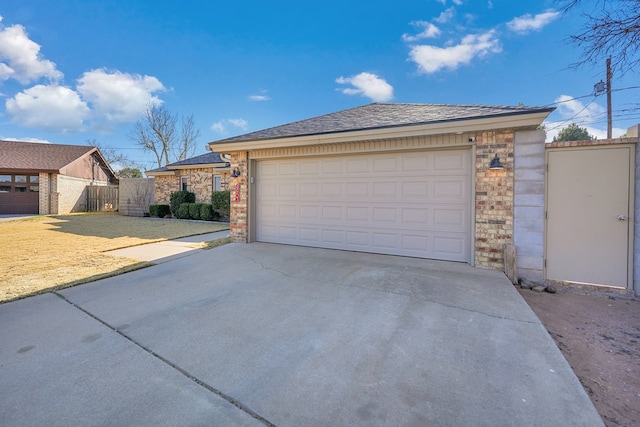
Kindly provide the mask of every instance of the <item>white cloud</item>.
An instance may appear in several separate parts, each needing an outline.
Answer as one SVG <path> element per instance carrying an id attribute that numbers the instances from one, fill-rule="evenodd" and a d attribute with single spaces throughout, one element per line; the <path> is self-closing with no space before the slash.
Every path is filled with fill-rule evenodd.
<path id="1" fill-rule="evenodd" d="M 393 87 L 385 81 L 385 80 L 374 74 L 366 72 L 363 72 L 357 75 L 349 77 L 340 77 L 336 79 L 336 82 L 340 84 L 349 84 L 354 87 L 340 90 L 345 94 L 350 95 L 361 95 L 369 98 L 376 102 L 383 102 L 391 100 L 393 97 Z"/>
<path id="2" fill-rule="evenodd" d="M 485 33 L 474 35 L 468 35 L 464 37 L 459 44 L 451 46 L 442 47 L 427 45 L 419 45 L 413 46 L 410 52 L 410 57 L 418 66 L 421 71 L 428 74 L 437 72 L 442 69 L 447 69 L 456 70 L 459 66 L 468 64 L 475 58 L 481 58 L 493 53 L 498 53 L 502 51 L 501 43 L 496 36 L 495 30 L 491 30 Z"/>
<path id="3" fill-rule="evenodd" d="M 100 121 L 104 120 L 108 122 L 125 122 L 134 121 L 149 103 L 157 105 L 163 103 L 154 93 L 165 90 L 164 86 L 157 78 L 152 76 L 124 73 L 118 71 L 108 72 L 103 69 L 96 69 L 84 73 L 78 81 L 77 89 L 84 99 L 90 103 L 93 109 L 95 118 Z"/>
<path id="4" fill-rule="evenodd" d="M 600 118 L 606 112 L 605 108 L 593 102 L 585 106 L 580 100 L 576 100 L 572 96 L 566 95 L 562 95 L 553 101 L 558 104 L 558 113 L 565 119 L 569 119 L 577 121 L 587 121 Z"/>
<path id="5" fill-rule="evenodd" d="M 249 98 L 249 100 L 254 101 L 259 101 L 257 102 L 263 101 L 267 101 L 271 99 L 269 96 L 265 95 L 250 95 Z"/>
<path id="6" fill-rule="evenodd" d="M 493 9 L 494 6 L 492 0 L 488 0 L 488 9 Z"/>
<path id="7" fill-rule="evenodd" d="M 551 9 L 536 15 L 527 14 L 514 18 L 506 24 L 508 29 L 516 33 L 525 34 L 531 31 L 539 30 L 546 26 L 561 16 L 560 12 Z"/>
<path id="8" fill-rule="evenodd" d="M 0 81 L 14 79 L 23 84 L 28 84 L 28 83 L 44 77 L 54 81 L 60 80 L 64 75 L 56 69 L 56 64 L 51 61 L 44 59 L 40 53 L 40 45 L 30 40 L 23 26 L 19 25 L 13 25 L 6 28 L 0 23 Z M 0 15 L 0 22 L 3 20 Z"/>
<path id="9" fill-rule="evenodd" d="M 414 36 L 406 34 L 402 35 L 403 40 L 408 42 L 412 42 L 427 38 L 433 38 L 438 37 L 441 33 L 440 29 L 435 25 L 431 23 L 424 21 L 411 22 L 413 26 L 424 28 L 422 32 Z"/>
<path id="10" fill-rule="evenodd" d="M 13 98 L 7 99 L 5 104 L 7 113 L 11 116 L 12 121 L 22 126 L 38 128 L 65 133 L 78 131 L 82 129 L 85 121 L 90 115 L 89 107 L 80 97 L 78 93 L 67 87 L 54 85 L 36 85 L 17 94 Z"/>
<path id="11" fill-rule="evenodd" d="M 162 83 L 155 77 L 124 73 L 118 71 L 108 72 L 100 69 L 85 72 L 78 81 L 77 91 L 65 86 L 55 85 L 37 85 L 21 92 L 6 101 L 6 110 L 12 121 L 22 126 L 44 129 L 50 131 L 66 133 L 81 131 L 89 127 L 96 129 L 109 130 L 115 123 L 134 122 L 148 103 L 161 104 L 161 100 L 152 94 L 165 89 Z"/>
<path id="12" fill-rule="evenodd" d="M 599 128 L 592 126 L 596 123 L 600 123 L 606 120 L 606 108 L 605 108 L 594 102 L 586 105 L 581 102 L 568 95 L 562 95 L 554 101 L 559 104 L 557 111 L 563 120 L 553 121 L 547 121 L 544 123 L 547 133 L 546 140 L 551 141 L 556 137 L 561 130 L 573 123 L 577 124 L 581 127 L 586 128 L 589 133 L 599 139 L 606 139 L 607 133 L 606 128 Z M 612 128 L 612 137 L 617 138 L 624 134 L 627 130 L 620 128 Z"/>
<path id="13" fill-rule="evenodd" d="M 25 137 L 21 138 L 9 137 L 0 137 L 0 140 L 6 141 L 21 142 L 41 143 L 52 144 L 52 142 L 51 141 L 33 137 Z"/>
<path id="14" fill-rule="evenodd" d="M 453 3 L 459 6 L 461 6 L 463 3 L 463 1 L 461 0 L 453 0 Z"/>
<path id="15" fill-rule="evenodd" d="M 226 134 L 230 132 L 229 127 L 233 127 L 241 130 L 246 131 L 248 127 L 248 122 L 244 119 L 224 119 L 213 123 L 210 128 L 213 131 L 220 134 Z"/>
<path id="16" fill-rule="evenodd" d="M 455 15 L 455 9 L 454 7 L 450 7 L 444 11 L 436 18 L 434 18 L 434 21 L 438 23 L 443 24 L 451 20 Z"/>

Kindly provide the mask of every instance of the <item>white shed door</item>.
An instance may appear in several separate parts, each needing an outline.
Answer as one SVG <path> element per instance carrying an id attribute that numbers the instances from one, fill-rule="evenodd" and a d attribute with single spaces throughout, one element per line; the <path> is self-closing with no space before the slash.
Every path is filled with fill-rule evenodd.
<path id="1" fill-rule="evenodd" d="M 256 161 L 256 240 L 259 241 L 446 260 L 470 262 L 471 244 L 471 158 L 469 150 L 450 150 L 354 155 L 335 157 L 318 157 Z"/>

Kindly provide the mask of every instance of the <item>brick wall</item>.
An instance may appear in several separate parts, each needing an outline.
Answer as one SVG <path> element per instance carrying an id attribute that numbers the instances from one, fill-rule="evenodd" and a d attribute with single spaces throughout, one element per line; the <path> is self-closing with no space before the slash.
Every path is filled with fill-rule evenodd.
<path id="1" fill-rule="evenodd" d="M 229 189 L 231 193 L 230 232 L 230 237 L 233 242 L 240 242 L 244 243 L 248 241 L 248 182 L 247 178 L 248 174 L 248 152 L 235 152 L 231 154 L 231 169 L 239 168 L 242 176 L 235 178 L 231 178 L 229 184 Z"/>
<path id="2" fill-rule="evenodd" d="M 39 173 L 39 215 L 46 215 L 50 214 L 50 193 L 51 189 L 50 178 L 50 174 L 46 173 Z"/>
<path id="3" fill-rule="evenodd" d="M 57 192 L 58 196 L 57 211 L 52 209 L 52 214 L 65 214 L 75 212 L 86 212 L 86 186 L 91 185 L 108 185 L 107 181 L 96 181 L 89 179 L 77 178 L 64 175 L 57 175 Z"/>
<path id="4" fill-rule="evenodd" d="M 178 191 L 180 188 L 180 182 L 179 177 L 173 176 L 156 176 L 154 179 L 154 198 L 156 204 L 164 204 L 168 205 L 170 202 L 170 196 L 171 192 Z"/>
<path id="5" fill-rule="evenodd" d="M 503 244 L 512 243 L 513 233 L 514 170 L 513 166 L 514 150 L 514 132 L 510 130 L 478 132 L 476 138 L 476 206 L 475 266 L 499 269 L 504 269 L 503 254 Z M 504 166 L 502 170 L 489 170 L 489 164 L 496 154 Z"/>
<path id="6" fill-rule="evenodd" d="M 155 177 L 154 194 L 156 204 L 169 204 L 170 200 L 170 193 L 181 190 L 181 177 L 187 177 L 187 182 L 188 190 L 195 193 L 197 203 L 211 203 L 211 196 L 213 189 L 213 178 L 216 174 L 221 176 L 221 190 L 228 190 L 230 179 L 228 170 L 221 171 L 209 168 L 195 168 L 191 169 L 176 170 L 176 175 L 166 176 L 159 175 Z"/>

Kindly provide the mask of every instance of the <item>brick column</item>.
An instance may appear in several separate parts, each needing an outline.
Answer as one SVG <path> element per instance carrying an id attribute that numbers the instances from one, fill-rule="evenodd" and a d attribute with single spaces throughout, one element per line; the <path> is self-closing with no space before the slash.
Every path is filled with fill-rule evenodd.
<path id="1" fill-rule="evenodd" d="M 475 266 L 499 269 L 504 269 L 503 248 L 504 243 L 512 243 L 513 231 L 513 204 L 514 172 L 513 166 L 514 146 L 514 132 L 509 130 L 480 132 L 476 138 L 476 206 L 475 221 L 476 225 L 475 248 Z M 489 164 L 496 154 L 504 166 L 502 170 L 489 170 Z"/>
<path id="2" fill-rule="evenodd" d="M 231 168 L 232 172 L 237 168 L 240 172 L 240 176 L 235 178 L 230 178 L 229 186 L 231 202 L 230 211 L 230 237 L 232 242 L 248 243 L 248 152 L 235 152 L 231 154 Z"/>

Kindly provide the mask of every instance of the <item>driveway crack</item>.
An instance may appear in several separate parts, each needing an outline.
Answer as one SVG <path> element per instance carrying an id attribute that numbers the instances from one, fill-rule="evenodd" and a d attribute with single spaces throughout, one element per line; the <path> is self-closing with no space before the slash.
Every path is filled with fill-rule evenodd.
<path id="1" fill-rule="evenodd" d="M 245 405 L 235 399 L 198 378 L 184 369 L 157 353 L 141 344 L 133 338 L 127 335 L 120 330 L 112 326 L 105 321 L 66 298 L 65 296 L 57 292 L 52 293 L 57 296 L 72 306 L 113 331 L 139 348 L 172 368 L 187 378 L 201 387 L 223 399 L 234 406 L 266 426 L 275 427 L 275 425 Z"/>

